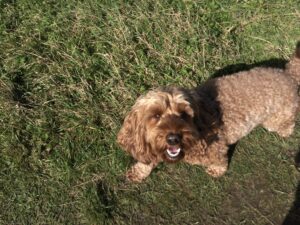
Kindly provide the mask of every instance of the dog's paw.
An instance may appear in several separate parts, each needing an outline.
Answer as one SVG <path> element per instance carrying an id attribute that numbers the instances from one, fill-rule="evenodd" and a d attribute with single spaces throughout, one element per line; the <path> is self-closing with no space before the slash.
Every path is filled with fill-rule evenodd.
<path id="1" fill-rule="evenodd" d="M 126 176 L 127 181 L 136 183 L 140 183 L 142 182 L 144 178 L 135 170 L 133 169 L 129 169 L 131 170 L 127 171 Z"/>
<path id="2" fill-rule="evenodd" d="M 206 171 L 210 176 L 218 178 L 216 177 L 222 177 L 220 176 L 224 175 L 227 170 L 227 166 L 215 165 L 211 165 L 207 167 L 206 170 Z"/>
<path id="3" fill-rule="evenodd" d="M 146 164 L 139 162 L 138 162 L 130 168 L 126 174 L 127 180 L 133 182 L 139 183 L 143 181 L 145 178 L 149 176 L 152 170 L 156 164 L 150 163 L 152 164 Z"/>

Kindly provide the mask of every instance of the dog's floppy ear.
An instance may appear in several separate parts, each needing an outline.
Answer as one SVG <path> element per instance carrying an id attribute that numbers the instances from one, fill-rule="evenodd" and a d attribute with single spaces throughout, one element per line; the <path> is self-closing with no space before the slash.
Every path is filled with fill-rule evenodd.
<path id="1" fill-rule="evenodd" d="M 140 110 L 139 110 L 134 107 L 133 108 L 125 118 L 124 122 L 118 134 L 117 139 L 118 144 L 127 152 L 131 154 L 134 158 L 141 162 L 148 163 L 149 161 L 148 157 L 145 157 L 149 151 L 148 151 L 145 139 L 145 134 L 146 130 L 145 128 L 145 124 L 143 124 L 141 116 L 142 116 Z"/>

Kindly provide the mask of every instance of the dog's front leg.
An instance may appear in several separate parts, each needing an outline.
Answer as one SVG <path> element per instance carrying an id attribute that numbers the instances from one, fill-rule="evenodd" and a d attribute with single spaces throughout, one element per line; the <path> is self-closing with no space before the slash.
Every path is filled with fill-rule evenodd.
<path id="1" fill-rule="evenodd" d="M 214 142 L 210 145 L 206 147 L 206 149 L 201 146 L 203 145 L 197 146 L 194 149 L 194 150 L 185 155 L 184 161 L 193 165 L 200 165 L 205 167 L 208 174 L 214 177 L 219 177 L 223 175 L 227 170 L 228 166 L 228 146 L 224 143 L 226 142 L 219 141 L 215 141 L 217 142 Z"/>
<path id="2" fill-rule="evenodd" d="M 148 164 L 145 164 L 141 162 L 138 162 L 134 165 L 127 171 L 126 176 L 129 181 L 141 183 L 140 182 L 150 175 L 151 171 L 155 168 L 156 164 L 152 163 Z"/>
<path id="3" fill-rule="evenodd" d="M 225 174 L 228 168 L 228 164 L 226 163 L 222 164 L 212 164 L 208 166 L 207 166 L 206 170 L 205 170 L 207 174 L 210 174 L 208 175 L 218 178 L 216 177 L 220 177 Z"/>
<path id="4" fill-rule="evenodd" d="M 208 163 L 206 166 L 206 172 L 210 175 L 214 177 L 219 177 L 223 175 L 224 175 L 228 168 L 228 147 L 225 143 L 221 142 L 215 142 L 208 148 L 207 153 L 208 159 Z"/>

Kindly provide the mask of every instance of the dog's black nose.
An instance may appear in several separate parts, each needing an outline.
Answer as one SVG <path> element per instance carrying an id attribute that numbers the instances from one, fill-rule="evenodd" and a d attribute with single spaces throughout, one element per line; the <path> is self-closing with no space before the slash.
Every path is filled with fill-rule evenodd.
<path id="1" fill-rule="evenodd" d="M 167 139 L 167 143 L 170 145 L 176 145 L 180 143 L 181 139 L 181 135 L 177 134 L 176 134 L 170 133 L 172 134 L 168 134 L 166 138 Z"/>

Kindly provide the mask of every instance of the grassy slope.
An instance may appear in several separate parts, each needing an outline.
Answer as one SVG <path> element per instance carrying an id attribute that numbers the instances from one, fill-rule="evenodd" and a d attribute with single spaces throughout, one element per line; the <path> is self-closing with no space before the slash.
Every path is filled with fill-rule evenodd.
<path id="1" fill-rule="evenodd" d="M 123 179 L 124 172 L 132 163 L 132 159 L 121 151 L 115 143 L 115 137 L 124 116 L 138 95 L 153 87 L 169 84 L 176 84 L 188 87 L 196 85 L 207 79 L 216 71 L 228 65 L 243 63 L 251 64 L 272 58 L 287 59 L 292 52 L 296 41 L 300 39 L 300 5 L 295 1 L 209 1 L 165 1 L 161 3 L 150 1 L 80 1 L 46 0 L 38 3 L 28 0 L 13 1 L 1 0 L 0 5 L 0 189 L 0 224 L 104 224 L 167 224 L 280 224 L 292 204 L 299 176 L 293 166 L 293 159 L 297 149 L 300 136 L 300 125 L 291 138 L 284 140 L 259 128 L 238 144 L 228 175 L 218 180 L 208 177 L 201 168 L 182 164 L 160 166 L 145 183 L 138 185 L 127 184 Z"/>

